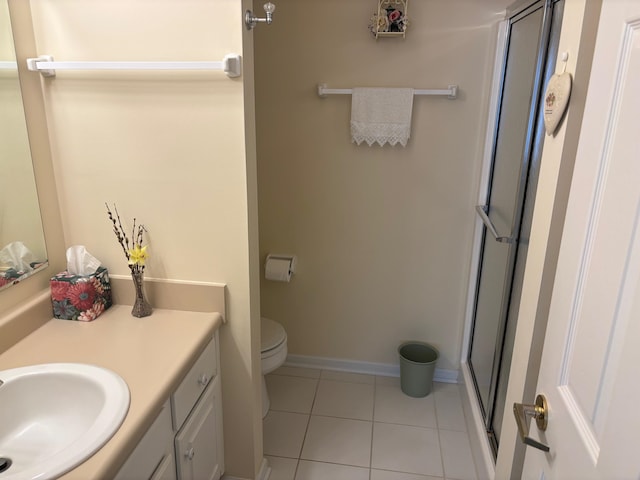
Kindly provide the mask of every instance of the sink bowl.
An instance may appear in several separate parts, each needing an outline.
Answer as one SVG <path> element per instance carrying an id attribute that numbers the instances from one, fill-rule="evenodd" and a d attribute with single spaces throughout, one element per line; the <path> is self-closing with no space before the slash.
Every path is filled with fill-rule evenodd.
<path id="1" fill-rule="evenodd" d="M 66 363 L 51 363 L 0 371 L 0 480 L 53 479 L 67 472 L 86 460 L 109 440 L 121 425 L 128 411 L 130 399 L 129 387 L 120 376 L 109 370 L 88 364 Z"/>

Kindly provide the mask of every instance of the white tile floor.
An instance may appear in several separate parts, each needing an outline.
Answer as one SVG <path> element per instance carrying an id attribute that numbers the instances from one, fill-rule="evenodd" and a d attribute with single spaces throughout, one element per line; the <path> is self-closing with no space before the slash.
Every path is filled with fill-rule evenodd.
<path id="1" fill-rule="evenodd" d="M 273 469 L 269 480 L 433 480 L 438 479 L 477 480 L 462 408 L 460 386 L 451 384 L 435 383 L 431 394 L 423 398 L 412 398 L 401 392 L 399 378 L 354 374 L 302 368 L 282 367 L 266 377 L 272 407 L 264 420 L 264 453 Z"/>

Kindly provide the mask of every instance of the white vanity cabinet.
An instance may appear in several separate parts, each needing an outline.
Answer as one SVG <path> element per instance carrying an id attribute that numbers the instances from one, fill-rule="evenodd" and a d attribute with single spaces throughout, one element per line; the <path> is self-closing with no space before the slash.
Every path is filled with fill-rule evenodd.
<path id="1" fill-rule="evenodd" d="M 217 480 L 221 477 L 223 469 L 222 410 L 220 376 L 218 372 L 219 356 L 217 334 L 201 355 L 172 396 L 173 426 L 176 432 L 175 441 L 175 454 L 178 480 Z"/>
<path id="2" fill-rule="evenodd" d="M 136 447 L 116 476 L 116 480 L 128 480 L 151 479 L 175 480 L 176 476 L 174 456 L 172 445 L 174 436 L 171 421 L 171 413 L 170 402 L 167 401 L 156 419 L 143 438 Z M 172 476 L 163 476 L 161 472 L 166 470 L 166 464 L 173 465 Z"/>
<path id="3" fill-rule="evenodd" d="M 158 480 L 219 480 L 224 469 L 221 390 L 219 370 L 219 350 L 218 333 L 216 333 L 164 406 L 160 414 L 116 476 L 116 480 L 139 480 L 143 479 Z"/>
<path id="4" fill-rule="evenodd" d="M 166 455 L 153 473 L 150 478 L 152 480 L 172 480 L 176 479 L 176 470 L 175 459 L 172 451 L 171 454 Z"/>
<path id="5" fill-rule="evenodd" d="M 219 414 L 221 410 L 220 387 L 220 380 L 217 376 L 206 389 L 203 395 L 175 437 L 175 451 L 178 476 L 178 480 L 218 480 L 222 473 L 222 439 Z"/>

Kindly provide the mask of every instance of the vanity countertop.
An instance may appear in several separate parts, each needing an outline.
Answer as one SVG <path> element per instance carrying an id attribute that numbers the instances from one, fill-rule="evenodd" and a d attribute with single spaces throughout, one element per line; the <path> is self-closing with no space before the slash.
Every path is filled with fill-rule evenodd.
<path id="1" fill-rule="evenodd" d="M 131 305 L 114 305 L 92 322 L 82 322 L 52 319 L 0 355 L 0 370 L 43 363 L 64 362 L 78 362 L 96 365 L 112 370 L 124 378 L 130 389 L 131 399 L 129 410 L 121 427 L 103 447 L 85 462 L 60 478 L 67 480 L 82 480 L 113 477 L 141 439 L 160 411 L 163 404 L 175 389 L 222 322 L 221 314 L 155 309 L 150 317 L 138 318 L 131 316 Z"/>

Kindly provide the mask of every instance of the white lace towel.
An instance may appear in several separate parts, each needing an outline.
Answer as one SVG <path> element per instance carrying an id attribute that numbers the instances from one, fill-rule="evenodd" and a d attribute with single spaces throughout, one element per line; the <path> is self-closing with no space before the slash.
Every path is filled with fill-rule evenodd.
<path id="1" fill-rule="evenodd" d="M 364 141 L 371 147 L 375 142 L 382 146 L 386 143 L 393 145 L 400 144 L 405 147 L 410 136 L 413 96 L 413 89 L 407 88 L 354 88 L 352 94 L 351 125 L 352 141 L 359 145 Z"/>

